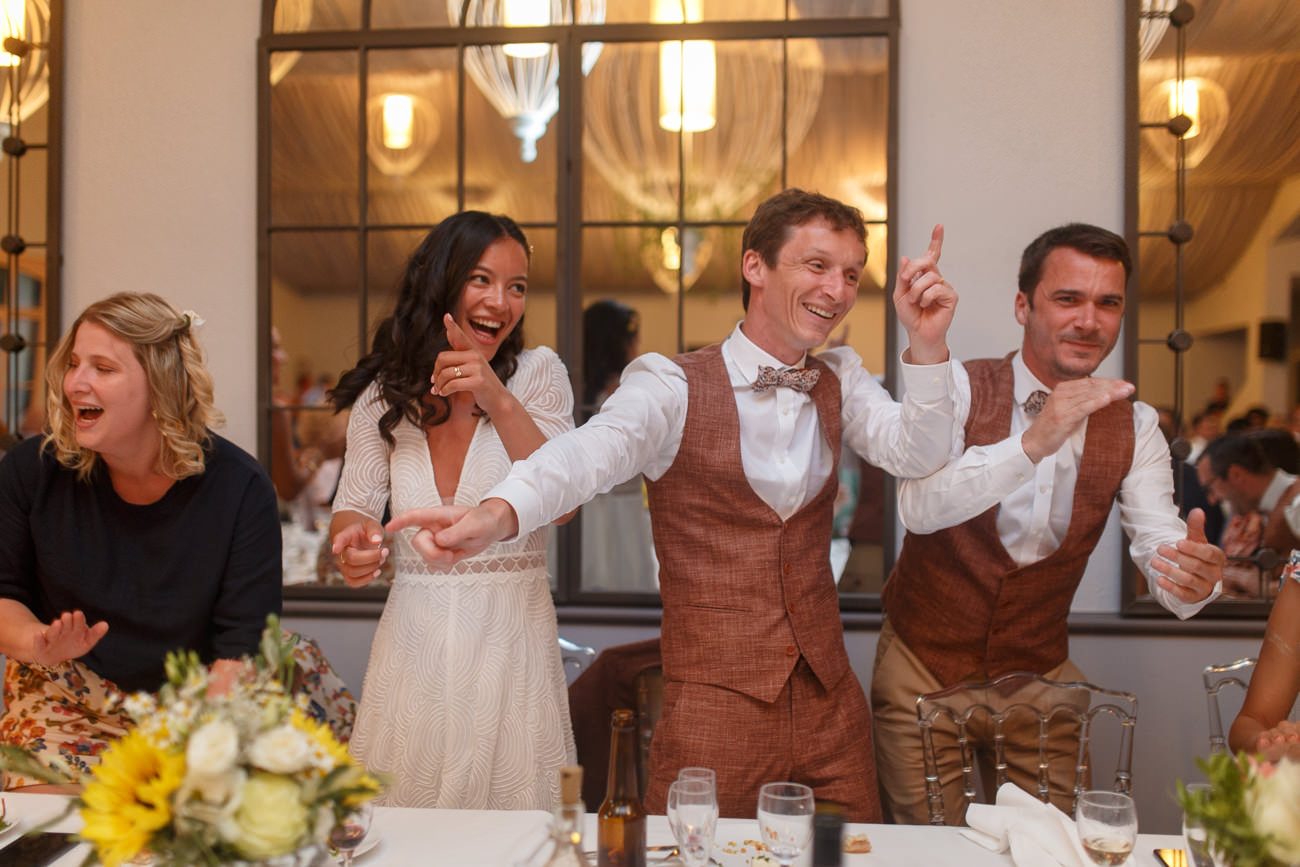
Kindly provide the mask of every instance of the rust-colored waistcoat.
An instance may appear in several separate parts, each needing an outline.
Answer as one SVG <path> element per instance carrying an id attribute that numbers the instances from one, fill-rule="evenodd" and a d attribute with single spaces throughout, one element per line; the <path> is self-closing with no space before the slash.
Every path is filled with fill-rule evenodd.
<path id="1" fill-rule="evenodd" d="M 975 675 L 994 677 L 1011 670 L 1048 671 L 1068 658 L 1068 617 L 1071 601 L 1106 522 L 1122 481 L 1132 465 L 1134 436 L 1132 403 L 1121 401 L 1090 415 L 1076 482 L 1069 528 L 1059 547 L 1042 560 L 1018 568 L 999 538 L 996 524 L 998 505 L 957 526 L 928 535 L 907 534 L 898 560 L 883 590 L 883 606 L 897 634 L 945 686 Z M 965 430 L 966 446 L 992 444 L 1008 437 L 1015 396 L 1011 354 L 1002 360 L 986 359 L 966 363 L 971 389 L 971 409 Z"/>
<path id="2" fill-rule="evenodd" d="M 731 688 L 766 702 L 775 700 L 802 654 L 824 688 L 831 688 L 850 668 L 843 642 L 838 597 L 828 558 L 840 447 L 841 384 L 825 364 L 810 356 L 806 363 L 821 370 L 820 379 L 810 393 L 835 461 L 823 486 L 807 505 L 785 522 L 753 491 L 743 471 L 736 401 L 719 344 L 676 357 L 688 381 L 688 406 L 681 445 L 672 466 L 657 480 L 647 484 L 663 603 L 662 650 L 666 678 Z"/>

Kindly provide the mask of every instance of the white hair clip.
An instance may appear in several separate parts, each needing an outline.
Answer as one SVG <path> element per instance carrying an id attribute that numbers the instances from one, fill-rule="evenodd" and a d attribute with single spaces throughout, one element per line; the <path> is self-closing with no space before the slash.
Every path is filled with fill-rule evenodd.
<path id="1" fill-rule="evenodd" d="M 185 320 L 187 328 L 195 328 L 204 324 L 206 320 L 194 311 L 189 309 L 182 311 L 181 315 Z"/>

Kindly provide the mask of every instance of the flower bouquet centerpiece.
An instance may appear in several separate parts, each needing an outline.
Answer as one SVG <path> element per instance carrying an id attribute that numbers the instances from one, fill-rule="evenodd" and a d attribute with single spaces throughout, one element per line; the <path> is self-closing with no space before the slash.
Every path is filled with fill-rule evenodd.
<path id="1" fill-rule="evenodd" d="M 1300 763 L 1287 759 L 1271 762 L 1243 753 L 1235 757 L 1226 753 L 1217 753 L 1197 763 L 1207 776 L 1208 788 L 1188 789 L 1180 782 L 1178 786 L 1178 797 L 1189 825 L 1195 823 L 1205 829 L 1207 846 L 1216 863 L 1225 867 L 1300 867 Z"/>
<path id="2" fill-rule="evenodd" d="M 166 662 L 167 680 L 157 695 L 139 692 L 122 700 L 122 706 L 136 726 L 106 749 L 73 803 L 84 821 L 80 837 L 95 847 L 89 864 L 219 865 L 249 862 L 311 863 L 326 845 L 331 831 L 353 810 L 379 793 L 380 781 L 352 759 L 327 726 L 306 714 L 306 697 L 291 697 L 285 689 L 293 664 L 276 618 L 271 616 L 258 653 L 226 693 L 209 692 L 209 672 L 192 650 L 169 653 Z M 69 781 L 55 769 L 45 769 L 42 778 L 52 782 Z M 39 769 L 27 764 L 22 772 L 35 775 Z M 16 757 L 11 748 L 5 759 L 14 766 Z"/>

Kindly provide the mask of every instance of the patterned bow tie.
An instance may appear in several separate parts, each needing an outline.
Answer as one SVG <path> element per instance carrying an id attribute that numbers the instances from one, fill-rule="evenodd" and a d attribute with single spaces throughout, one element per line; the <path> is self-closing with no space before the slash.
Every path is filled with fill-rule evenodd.
<path id="1" fill-rule="evenodd" d="M 779 370 L 773 367 L 760 365 L 758 369 L 758 375 L 752 388 L 759 393 L 775 387 L 788 387 L 800 392 L 807 393 L 812 389 L 818 380 L 821 371 L 816 369 L 802 368 L 787 368 Z"/>
<path id="2" fill-rule="evenodd" d="M 1041 412 L 1047 401 L 1049 393 L 1042 390 L 1036 390 L 1029 395 L 1024 404 L 1024 411 L 1031 417 L 1035 417 Z"/>

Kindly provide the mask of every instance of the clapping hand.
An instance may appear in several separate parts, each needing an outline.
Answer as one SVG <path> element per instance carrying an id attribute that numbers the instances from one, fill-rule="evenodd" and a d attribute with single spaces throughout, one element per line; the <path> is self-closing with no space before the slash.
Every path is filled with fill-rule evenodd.
<path id="1" fill-rule="evenodd" d="M 65 612 L 34 633 L 32 643 L 32 662 L 42 665 L 54 665 L 83 656 L 91 650 L 107 632 L 109 627 L 105 620 L 89 626 L 84 614 L 80 609 L 72 612 Z"/>

